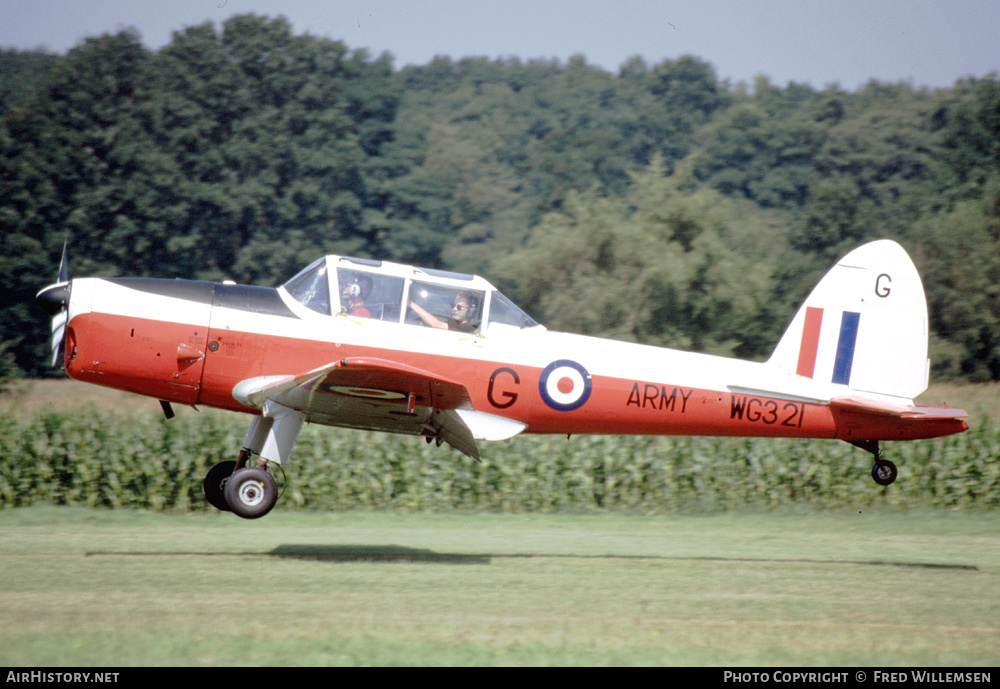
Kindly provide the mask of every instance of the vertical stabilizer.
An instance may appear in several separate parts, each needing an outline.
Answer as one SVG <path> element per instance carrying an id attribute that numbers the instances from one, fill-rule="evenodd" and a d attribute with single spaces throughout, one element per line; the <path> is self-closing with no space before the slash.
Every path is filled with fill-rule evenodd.
<path id="1" fill-rule="evenodd" d="M 843 257 L 820 281 L 798 312 L 768 362 L 786 373 L 831 386 L 831 397 L 849 392 L 868 393 L 910 399 L 923 392 L 927 384 L 928 366 L 927 353 L 928 343 L 927 308 L 921 280 L 910 258 L 901 246 L 891 240 L 879 240 L 862 246 Z"/>

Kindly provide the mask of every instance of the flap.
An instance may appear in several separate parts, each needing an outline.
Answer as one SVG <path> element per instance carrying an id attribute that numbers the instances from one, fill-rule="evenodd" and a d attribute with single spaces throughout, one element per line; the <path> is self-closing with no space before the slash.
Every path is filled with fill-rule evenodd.
<path id="1" fill-rule="evenodd" d="M 464 423 L 455 410 L 434 411 L 432 422 L 433 427 L 439 438 L 461 452 L 477 461 L 481 460 L 477 445 L 468 426 Z"/>

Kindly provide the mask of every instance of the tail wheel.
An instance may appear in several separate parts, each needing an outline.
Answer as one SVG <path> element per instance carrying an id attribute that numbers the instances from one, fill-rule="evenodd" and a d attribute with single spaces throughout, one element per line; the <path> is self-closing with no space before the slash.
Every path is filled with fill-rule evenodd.
<path id="1" fill-rule="evenodd" d="M 274 506 L 278 497 L 278 488 L 274 479 L 266 470 L 259 468 L 244 468 L 231 475 L 225 483 L 224 496 L 230 510 L 236 515 L 246 519 L 255 519 L 266 515 Z"/>
<path id="2" fill-rule="evenodd" d="M 889 460 L 877 459 L 874 464 L 871 471 L 872 478 L 880 485 L 887 486 L 894 482 L 897 477 L 897 468 L 895 464 Z"/>
<path id="3" fill-rule="evenodd" d="M 235 469 L 236 461 L 225 461 L 217 464 L 210 469 L 203 482 L 204 494 L 209 504 L 222 511 L 232 511 L 225 497 L 225 486 Z"/>

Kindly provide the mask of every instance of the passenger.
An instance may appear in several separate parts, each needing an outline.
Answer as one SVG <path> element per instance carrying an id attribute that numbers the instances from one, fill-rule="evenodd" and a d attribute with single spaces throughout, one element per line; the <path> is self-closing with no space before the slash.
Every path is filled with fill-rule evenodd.
<path id="1" fill-rule="evenodd" d="M 354 280 L 344 285 L 341 295 L 341 302 L 349 315 L 364 317 L 371 317 L 371 312 L 366 308 L 365 301 L 373 286 L 373 281 L 370 276 L 363 274 L 356 274 Z"/>
<path id="2" fill-rule="evenodd" d="M 477 329 L 474 320 L 478 306 L 478 300 L 475 295 L 463 291 L 456 295 L 452 305 L 451 316 L 443 321 L 432 314 L 415 302 L 411 300 L 409 305 L 426 325 L 436 328 L 464 332 L 473 332 Z"/>

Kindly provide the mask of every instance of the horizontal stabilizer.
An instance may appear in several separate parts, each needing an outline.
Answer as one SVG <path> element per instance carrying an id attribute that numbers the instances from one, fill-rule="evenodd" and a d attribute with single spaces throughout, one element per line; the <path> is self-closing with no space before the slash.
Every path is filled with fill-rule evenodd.
<path id="1" fill-rule="evenodd" d="M 853 397 L 837 397 L 830 400 L 830 406 L 836 409 L 858 413 L 864 413 L 893 416 L 904 419 L 919 420 L 923 419 L 930 420 L 961 419 L 969 417 L 965 410 L 956 408 L 894 404 L 878 400 Z"/>

